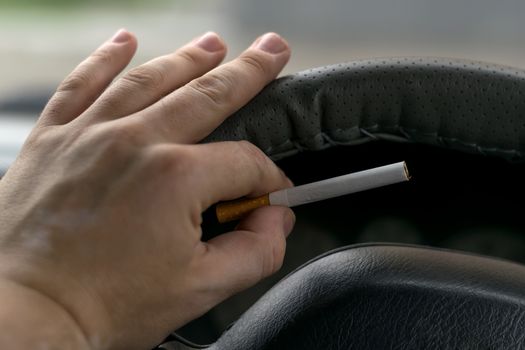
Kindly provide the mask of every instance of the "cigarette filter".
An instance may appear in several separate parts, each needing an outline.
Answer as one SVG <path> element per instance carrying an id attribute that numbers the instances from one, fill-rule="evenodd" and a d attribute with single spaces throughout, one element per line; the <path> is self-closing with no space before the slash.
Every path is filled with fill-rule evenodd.
<path id="1" fill-rule="evenodd" d="M 291 207 L 353 193 L 401 182 L 408 181 L 410 177 L 405 162 L 401 162 L 392 164 L 345 175 L 277 191 L 254 198 L 245 198 L 221 203 L 216 206 L 216 213 L 218 221 L 222 223 L 239 219 L 259 207 L 269 205 L 277 205 Z"/>

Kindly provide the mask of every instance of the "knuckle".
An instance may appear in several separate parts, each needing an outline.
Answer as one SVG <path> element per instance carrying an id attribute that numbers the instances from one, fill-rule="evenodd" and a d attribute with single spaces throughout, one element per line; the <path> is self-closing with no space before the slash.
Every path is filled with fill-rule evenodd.
<path id="1" fill-rule="evenodd" d="M 58 89 L 59 92 L 66 91 L 74 91 L 85 87 L 93 83 L 97 76 L 95 73 L 95 67 L 101 65 L 108 65 L 112 63 L 113 59 L 112 53 L 108 49 L 101 48 L 92 53 L 86 60 L 61 83 Z"/>
<path id="2" fill-rule="evenodd" d="M 251 53 L 240 56 L 239 60 L 246 65 L 256 72 L 256 74 L 269 75 L 273 72 L 271 68 L 263 57 L 252 52 Z"/>
<path id="3" fill-rule="evenodd" d="M 122 81 L 123 81 L 132 85 L 151 90 L 155 90 L 159 88 L 163 85 L 165 78 L 163 72 L 158 68 L 151 66 L 141 66 L 134 68 L 122 77 Z"/>
<path id="4" fill-rule="evenodd" d="M 136 151 L 136 149 L 143 145 L 141 133 L 133 124 L 123 125 L 108 127 L 102 131 L 94 130 L 95 138 L 94 142 L 100 145 L 103 149 L 104 153 L 111 157 L 119 157 L 126 156 Z"/>
<path id="5" fill-rule="evenodd" d="M 150 171 L 158 175 L 165 175 L 176 178 L 179 184 L 185 178 L 190 178 L 194 167 L 194 158 L 190 150 L 186 147 L 178 145 L 158 145 L 156 146 L 152 146 L 150 151 L 147 156 L 147 166 Z"/>
<path id="6" fill-rule="evenodd" d="M 259 160 L 263 160 L 260 158 L 266 158 L 266 156 L 262 150 L 252 143 L 246 140 L 241 140 L 237 142 L 238 145 L 241 149 L 244 152 L 249 156 L 255 158 Z"/>
<path id="7" fill-rule="evenodd" d="M 227 76 L 227 74 L 209 73 L 199 78 L 194 80 L 187 85 L 190 89 L 210 100 L 215 105 L 221 106 L 231 104 L 232 96 L 233 84 Z"/>
<path id="8" fill-rule="evenodd" d="M 187 63 L 193 66 L 201 65 L 202 61 L 201 56 L 200 56 L 194 52 L 189 50 L 181 49 L 175 54 L 178 56 L 183 59 Z"/>
<path id="9" fill-rule="evenodd" d="M 113 56 L 110 50 L 103 48 L 101 48 L 93 52 L 89 58 L 89 60 L 93 60 L 95 64 L 102 64 L 104 65 L 111 64 L 113 60 Z"/>
<path id="10" fill-rule="evenodd" d="M 104 116 L 110 116 L 115 118 L 119 117 L 119 114 L 115 114 L 122 109 L 124 102 L 131 92 L 130 89 L 125 88 L 123 89 L 116 89 L 112 86 L 110 86 L 109 94 L 103 94 L 96 102 L 97 106 L 95 110 L 104 112 Z M 102 113 L 98 115 L 102 117 Z"/>
<path id="11" fill-rule="evenodd" d="M 79 69 L 71 73 L 58 87 L 57 92 L 65 92 L 74 91 L 85 88 L 87 86 L 89 86 L 93 79 L 93 76 L 85 70 Z"/>
<path id="12" fill-rule="evenodd" d="M 248 158 L 248 161 L 255 164 L 259 171 L 259 173 L 262 173 L 264 169 L 268 167 L 269 159 L 263 151 L 259 148 L 253 144 L 247 141 L 243 140 L 237 142 L 241 152 L 243 154 Z"/>

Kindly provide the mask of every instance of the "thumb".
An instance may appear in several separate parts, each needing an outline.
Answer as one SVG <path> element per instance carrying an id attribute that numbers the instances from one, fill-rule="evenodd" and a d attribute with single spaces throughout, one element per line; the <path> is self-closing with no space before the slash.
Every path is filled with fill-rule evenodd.
<path id="1" fill-rule="evenodd" d="M 282 266 L 286 245 L 286 238 L 293 228 L 295 221 L 295 215 L 291 209 L 278 206 L 270 206 L 256 209 L 247 217 L 241 221 L 234 231 L 221 235 L 207 242 L 208 248 L 203 258 L 201 267 L 207 278 L 202 281 L 210 288 L 218 293 L 217 297 L 224 299 L 255 284 L 262 279 L 274 273 Z"/>

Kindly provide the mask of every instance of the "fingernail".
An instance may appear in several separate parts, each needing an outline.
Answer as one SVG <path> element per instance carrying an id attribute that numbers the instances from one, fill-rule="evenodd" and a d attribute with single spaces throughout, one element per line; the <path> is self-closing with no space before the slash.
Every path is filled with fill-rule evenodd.
<path id="1" fill-rule="evenodd" d="M 130 33 L 128 32 L 124 29 L 119 29 L 112 38 L 111 41 L 115 43 L 124 43 L 130 40 Z"/>
<path id="2" fill-rule="evenodd" d="M 256 48 L 269 53 L 274 54 L 278 54 L 286 50 L 288 46 L 280 36 L 274 33 L 268 33 L 260 37 L 256 42 Z"/>
<path id="3" fill-rule="evenodd" d="M 197 40 L 195 44 L 206 51 L 211 52 L 216 52 L 221 50 L 225 47 L 224 46 L 222 42 L 216 33 L 210 32 L 208 32 L 202 36 Z"/>
<path id="4" fill-rule="evenodd" d="M 288 237 L 293 229 L 296 219 L 294 212 L 290 209 L 289 209 L 285 211 L 283 223 L 283 227 L 286 237 Z"/>

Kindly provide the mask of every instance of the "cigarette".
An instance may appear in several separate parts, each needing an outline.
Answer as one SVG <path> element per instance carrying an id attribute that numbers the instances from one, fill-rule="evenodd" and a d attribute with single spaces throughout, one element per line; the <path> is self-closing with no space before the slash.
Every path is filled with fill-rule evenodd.
<path id="1" fill-rule="evenodd" d="M 320 181 L 272 192 L 255 198 L 245 198 L 219 203 L 216 207 L 216 215 L 219 222 L 222 223 L 240 219 L 252 211 L 262 206 L 275 205 L 290 207 L 294 207 L 300 205 L 319 201 L 344 195 L 406 181 L 410 179 L 409 173 L 405 161 L 335 177 Z"/>

